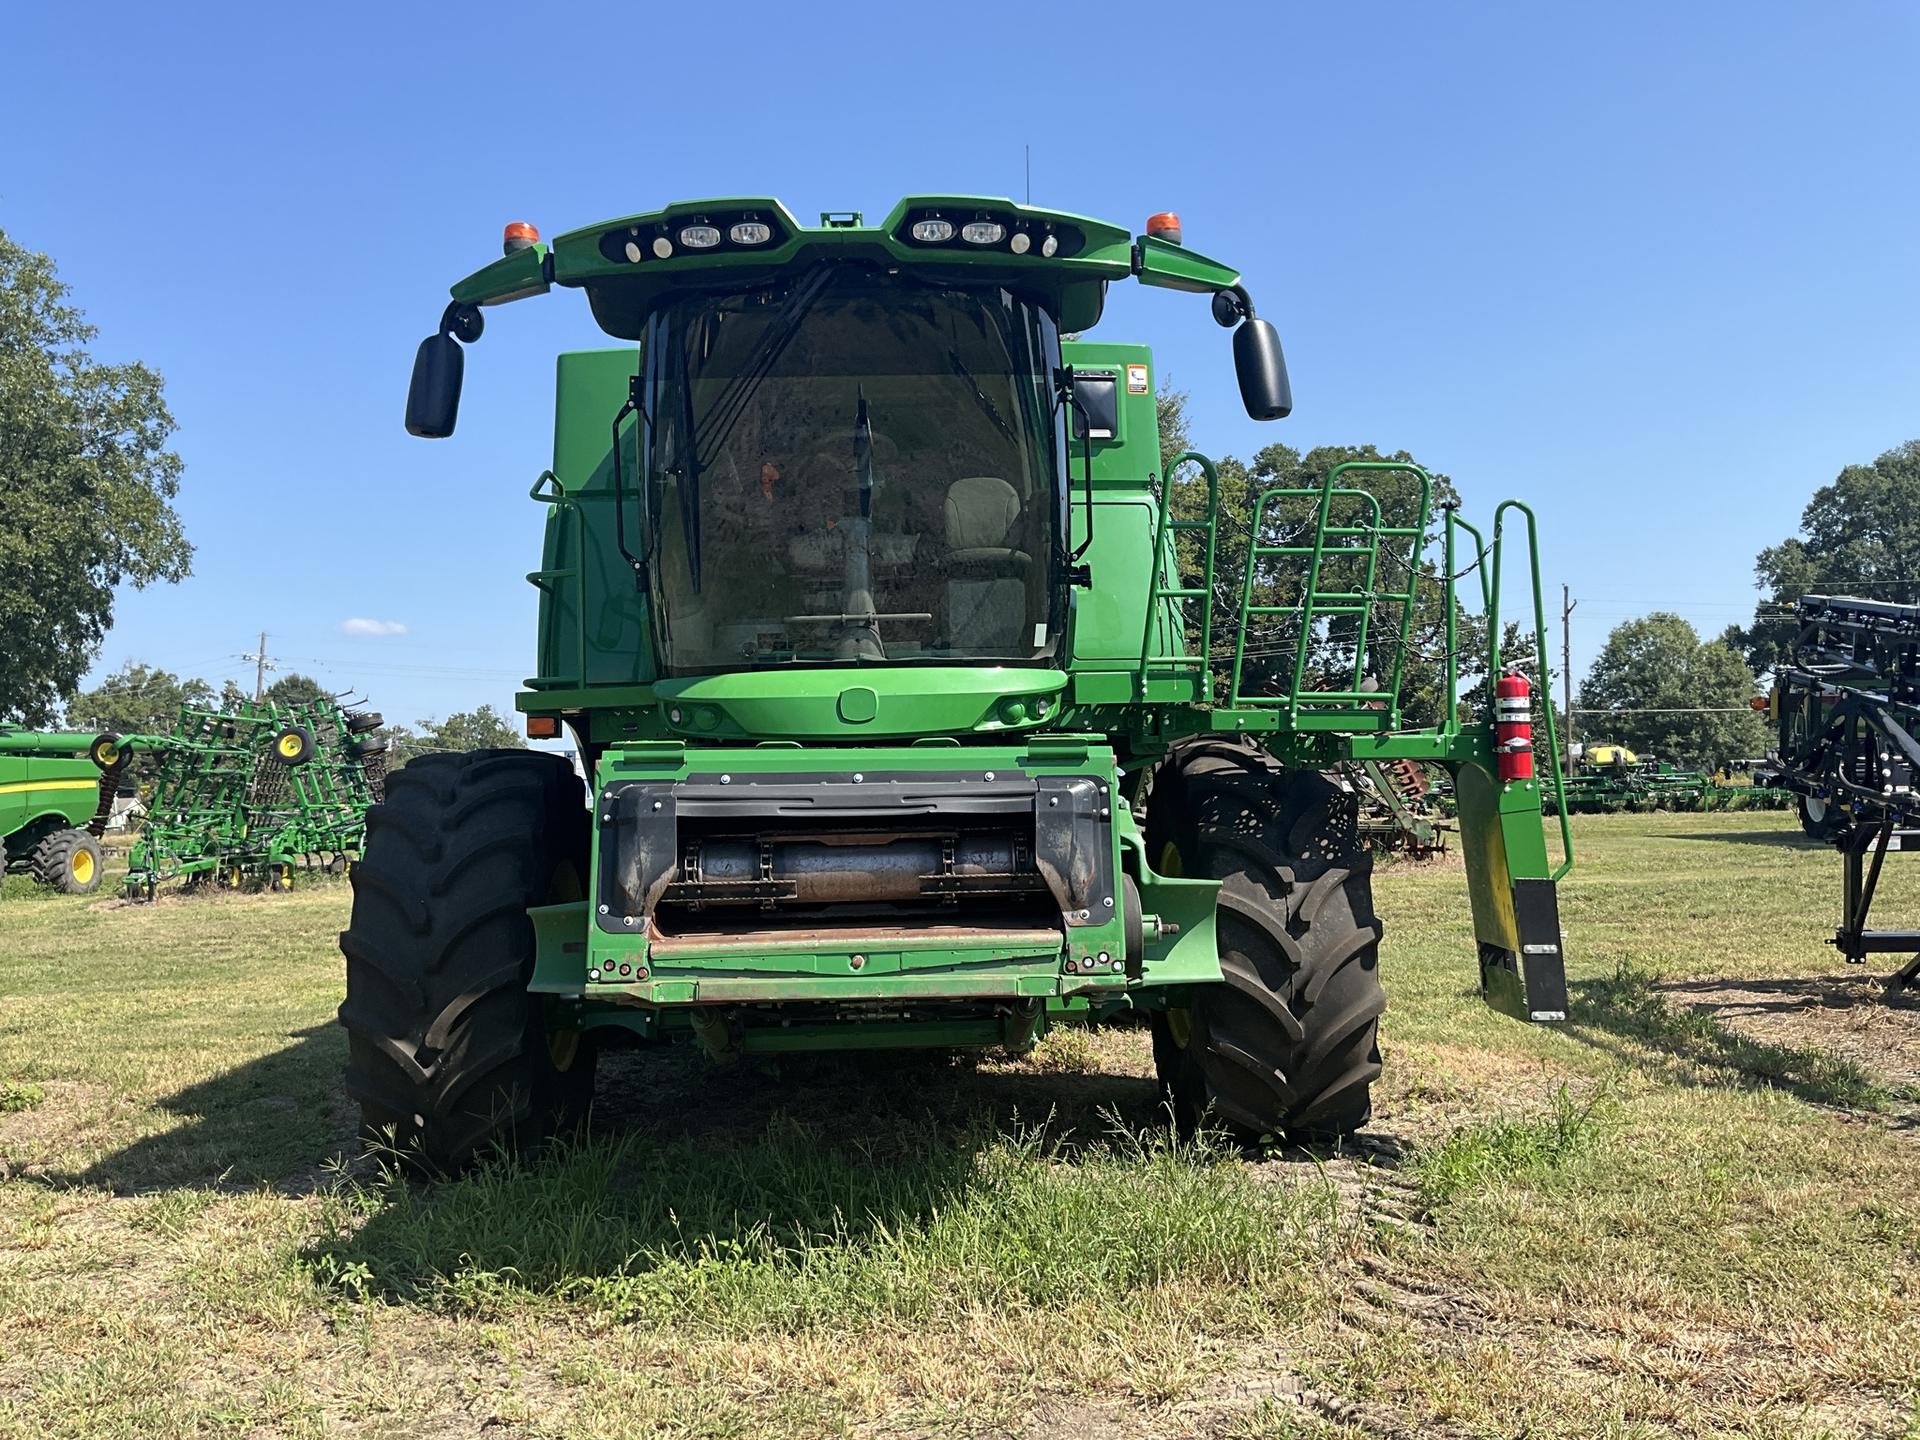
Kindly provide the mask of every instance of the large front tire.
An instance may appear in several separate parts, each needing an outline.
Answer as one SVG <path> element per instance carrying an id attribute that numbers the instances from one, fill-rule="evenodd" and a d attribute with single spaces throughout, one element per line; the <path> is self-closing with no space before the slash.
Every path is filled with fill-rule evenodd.
<path id="1" fill-rule="evenodd" d="M 1201 991 L 1189 1009 L 1155 1017 L 1155 1067 L 1184 1127 L 1210 1115 L 1249 1142 L 1274 1133 L 1318 1142 L 1350 1134 L 1371 1118 L 1371 1087 L 1381 1068 L 1376 1031 L 1386 1003 L 1378 972 L 1379 927 L 1371 897 L 1371 857 L 1358 840 L 1356 797 L 1324 774 L 1286 769 L 1265 752 L 1226 741 L 1198 741 L 1178 747 L 1157 770 L 1147 809 L 1147 853 L 1162 871 L 1222 880 L 1216 926 L 1223 983 Z"/>
<path id="2" fill-rule="evenodd" d="M 30 861 L 30 872 L 36 881 L 67 894 L 79 895 L 92 893 L 100 887 L 103 873 L 103 855 L 98 840 L 88 831 L 80 827 L 55 830 L 35 846 Z"/>
<path id="3" fill-rule="evenodd" d="M 520 1148 L 579 1121 L 591 1096 L 593 1049 L 573 1031 L 550 1033 L 545 1003 L 528 992 L 536 952 L 529 907 L 578 897 L 585 874 L 588 826 L 581 783 L 562 758 L 521 749 L 421 756 L 388 779 L 385 801 L 369 810 L 365 850 L 350 872 L 355 897 L 349 928 L 339 937 L 347 969 L 346 998 L 338 1013 L 350 1039 L 346 1086 L 361 1108 L 364 1135 L 436 1170 L 458 1170 L 490 1150 Z"/>

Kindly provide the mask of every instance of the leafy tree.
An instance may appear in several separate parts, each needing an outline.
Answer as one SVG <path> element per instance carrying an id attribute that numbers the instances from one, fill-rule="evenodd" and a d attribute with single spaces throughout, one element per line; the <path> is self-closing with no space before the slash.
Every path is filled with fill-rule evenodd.
<path id="1" fill-rule="evenodd" d="M 1902 604 L 1920 604 L 1920 440 L 1912 440 L 1882 454 L 1870 464 L 1845 466 L 1833 483 L 1817 490 L 1802 515 L 1798 534 L 1760 552 L 1755 563 L 1756 582 L 1766 597 L 1757 608 L 1753 627 L 1739 636 L 1750 666 L 1763 673 L 1789 654 L 1798 628 L 1790 616 L 1794 603 L 1801 594 L 1850 594 Z"/>
<path id="2" fill-rule="evenodd" d="M 332 700 L 332 692 L 311 677 L 295 672 L 286 675 L 277 680 L 265 690 L 263 698 L 283 707 Z"/>
<path id="3" fill-rule="evenodd" d="M 221 711 L 231 713 L 250 700 L 251 696 L 232 679 L 223 681 L 218 700 L 218 707 Z"/>
<path id="4" fill-rule="evenodd" d="M 115 586 L 177 581 L 189 573 L 192 552 L 172 505 L 183 464 L 167 443 L 176 425 L 164 401 L 162 377 L 139 362 L 115 365 L 96 361 L 85 348 L 95 335 L 47 256 L 24 249 L 0 230 L 0 717 L 45 724 L 57 699 L 77 687 L 111 623 Z"/>
<path id="5" fill-rule="evenodd" d="M 1674 613 L 1658 612 L 1616 626 L 1579 690 L 1578 705 L 1583 711 L 1619 711 L 1614 715 L 1581 715 L 1580 731 L 1592 741 L 1612 741 L 1677 764 L 1716 769 L 1762 754 L 1769 740 L 1763 718 L 1746 706 L 1757 688 L 1754 675 L 1739 652 L 1719 639 L 1702 642 L 1692 625 Z M 1648 713 L 1658 711 L 1683 712 L 1713 708 L 1737 713 Z"/>
<path id="6" fill-rule="evenodd" d="M 1191 447 L 1187 413 L 1189 392 L 1173 388 L 1167 378 L 1163 376 L 1163 387 L 1156 394 L 1156 414 L 1159 435 L 1161 463 L 1163 467 L 1174 456 Z"/>
<path id="7" fill-rule="evenodd" d="M 129 660 L 94 689 L 73 695 L 66 703 L 67 724 L 74 729 L 121 733 L 172 733 L 182 706 L 212 707 L 216 702 L 215 693 L 204 679 L 184 679 L 159 668 Z"/>
<path id="8" fill-rule="evenodd" d="M 473 711 L 453 713 L 443 721 L 421 721 L 420 751 L 467 751 L 490 748 L 527 748 L 517 726 L 490 706 L 484 704 Z"/>

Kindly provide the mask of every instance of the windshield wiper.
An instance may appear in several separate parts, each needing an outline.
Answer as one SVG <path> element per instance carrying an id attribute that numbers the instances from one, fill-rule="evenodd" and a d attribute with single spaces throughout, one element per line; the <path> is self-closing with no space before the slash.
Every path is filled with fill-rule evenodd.
<path id="1" fill-rule="evenodd" d="M 957 350 L 951 348 L 947 354 L 951 370 L 968 385 L 977 404 L 1008 440 L 1018 441 L 1014 431 L 979 384 L 977 379 L 962 360 Z"/>
<path id="2" fill-rule="evenodd" d="M 694 439 L 693 455 L 724 444 L 766 374 L 778 360 L 835 269 L 832 261 L 822 263 L 800 278 L 774 315 L 744 367 L 736 373 L 711 406 Z"/>
<path id="3" fill-rule="evenodd" d="M 734 374 L 708 411 L 704 422 L 696 422 L 693 409 L 692 366 L 684 347 L 677 345 L 682 422 L 685 437 L 684 482 L 680 488 L 683 529 L 689 561 L 690 586 L 697 595 L 701 590 L 701 499 L 702 451 L 724 444 L 762 380 L 790 342 L 800 322 L 832 274 L 833 262 L 824 262 L 797 281 L 761 336 L 745 367 Z"/>

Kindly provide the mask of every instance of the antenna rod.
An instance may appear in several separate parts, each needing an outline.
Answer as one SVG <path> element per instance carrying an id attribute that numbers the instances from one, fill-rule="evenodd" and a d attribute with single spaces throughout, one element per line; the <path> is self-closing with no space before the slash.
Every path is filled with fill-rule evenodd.
<path id="1" fill-rule="evenodd" d="M 1567 719 L 1565 764 L 1568 769 L 1572 768 L 1575 742 L 1574 708 L 1572 704 L 1572 676 L 1570 652 L 1570 617 L 1578 602 L 1571 599 L 1569 586 L 1563 583 L 1563 690 Z"/>

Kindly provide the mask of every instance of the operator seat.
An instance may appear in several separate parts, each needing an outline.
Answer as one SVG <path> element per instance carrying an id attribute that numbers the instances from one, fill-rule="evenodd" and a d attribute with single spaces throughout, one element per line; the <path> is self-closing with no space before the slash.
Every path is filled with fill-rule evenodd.
<path id="1" fill-rule="evenodd" d="M 1013 545 L 1022 515 L 1021 499 L 1011 484 L 995 476 L 969 476 L 955 481 L 948 489 L 944 506 L 945 535 L 948 548 L 948 639 L 955 648 L 996 649 L 1007 652 L 1025 648 L 1021 634 L 1027 619 L 1026 588 L 1033 557 Z"/>

